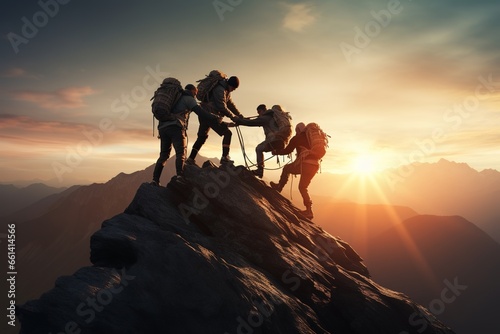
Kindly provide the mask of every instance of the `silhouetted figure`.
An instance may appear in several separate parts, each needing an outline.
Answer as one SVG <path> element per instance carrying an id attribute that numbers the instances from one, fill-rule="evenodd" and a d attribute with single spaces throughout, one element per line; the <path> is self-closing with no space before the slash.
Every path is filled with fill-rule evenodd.
<path id="1" fill-rule="evenodd" d="M 288 145 L 283 149 L 273 151 L 274 154 L 279 154 L 283 155 L 290 154 L 293 150 L 297 149 L 297 158 L 291 163 L 284 166 L 278 183 L 270 182 L 271 187 L 280 193 L 288 181 L 290 174 L 301 174 L 298 187 L 303 199 L 303 203 L 307 210 L 301 211 L 304 216 L 310 219 L 313 219 L 312 202 L 308 192 L 308 187 L 312 179 L 318 171 L 319 167 L 319 159 L 314 157 L 309 156 L 308 151 L 311 148 L 305 131 L 306 127 L 304 123 L 298 123 L 295 128 L 296 134 L 290 141 Z"/>
<path id="2" fill-rule="evenodd" d="M 284 137 L 277 130 L 279 127 L 273 115 L 275 110 L 271 109 L 267 110 L 266 105 L 262 104 L 257 107 L 258 117 L 253 119 L 235 118 L 233 120 L 237 125 L 252 126 L 262 126 L 265 134 L 265 140 L 256 146 L 257 165 L 257 169 L 251 171 L 258 177 L 262 179 L 264 168 L 264 152 L 270 152 L 274 150 L 283 149 L 285 146 L 289 138 Z M 273 108 L 277 108 L 280 106 L 273 106 Z"/>
<path id="3" fill-rule="evenodd" d="M 191 111 L 195 112 L 201 121 L 202 118 L 205 122 L 216 121 L 216 118 L 201 108 L 195 98 L 197 89 L 193 84 L 188 84 L 177 102 L 173 107 L 171 113 L 175 116 L 175 120 L 165 121 L 160 121 L 158 127 L 160 142 L 160 154 L 153 173 L 153 180 L 151 184 L 160 185 L 160 177 L 166 161 L 169 158 L 172 146 L 174 147 L 176 154 L 176 159 L 175 164 L 177 177 L 183 175 L 186 152 L 187 140 L 186 132 L 188 127 L 189 116 Z"/>
<path id="4" fill-rule="evenodd" d="M 231 92 L 239 87 L 239 79 L 233 76 L 228 79 L 223 79 L 213 88 L 208 97 L 208 102 L 201 102 L 202 108 L 215 115 L 218 120 L 207 120 L 202 118 L 198 119 L 200 124 L 197 135 L 197 139 L 193 145 L 190 155 L 185 163 L 194 164 L 196 156 L 208 137 L 209 130 L 213 129 L 218 135 L 223 137 L 222 144 L 222 152 L 221 163 L 233 163 L 229 156 L 232 133 L 229 129 L 227 123 L 221 121 L 224 116 L 231 118 L 237 117 L 243 117 L 231 99 Z"/>

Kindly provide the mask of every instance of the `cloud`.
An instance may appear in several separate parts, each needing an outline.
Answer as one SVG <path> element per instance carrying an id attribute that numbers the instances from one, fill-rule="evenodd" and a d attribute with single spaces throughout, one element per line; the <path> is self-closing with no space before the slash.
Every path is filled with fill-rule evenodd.
<path id="1" fill-rule="evenodd" d="M 95 143 L 99 146 L 118 145 L 125 143 L 127 149 L 132 144 L 151 137 L 151 129 L 147 128 L 118 127 L 113 124 L 113 127 L 106 131 L 101 130 L 98 123 L 77 123 L 49 120 L 35 119 L 31 117 L 23 115 L 18 115 L 0 114 L 0 139 L 5 144 L 11 144 L 24 145 L 28 149 L 32 149 L 37 145 L 44 145 L 44 149 L 54 148 L 58 150 L 64 149 L 67 146 L 74 146 L 83 141 L 91 141 Z M 7 149 L 2 153 L 7 153 Z"/>
<path id="2" fill-rule="evenodd" d="M 79 134 L 85 128 L 85 124 L 70 123 L 58 121 L 44 120 L 37 120 L 27 116 L 23 116 L 3 114 L 0 117 L 0 130 L 2 130 L 1 138 L 17 138 L 21 140 L 32 138 L 59 138 L 65 141 Z"/>
<path id="3" fill-rule="evenodd" d="M 303 3 L 301 4 L 294 4 L 292 5 L 286 4 L 287 12 L 284 18 L 283 23 L 283 28 L 296 32 L 300 32 L 304 30 L 308 26 L 312 24 L 317 20 L 316 16 L 312 13 L 313 9 L 312 5 Z"/>
<path id="4" fill-rule="evenodd" d="M 36 104 L 45 109 L 54 110 L 65 108 L 71 109 L 80 108 L 86 106 L 83 100 L 83 97 L 94 94 L 95 92 L 92 88 L 88 86 L 82 87 L 70 87 L 51 92 L 27 91 L 14 92 L 13 95 L 15 99 Z"/>
<path id="5" fill-rule="evenodd" d="M 4 72 L 1 76 L 5 78 L 35 78 L 37 77 L 33 75 L 28 73 L 25 69 L 17 67 L 13 67 Z"/>

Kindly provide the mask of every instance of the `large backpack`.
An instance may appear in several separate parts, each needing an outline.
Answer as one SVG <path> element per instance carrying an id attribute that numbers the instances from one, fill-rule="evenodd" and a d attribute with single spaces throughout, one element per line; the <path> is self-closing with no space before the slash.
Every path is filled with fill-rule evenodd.
<path id="1" fill-rule="evenodd" d="M 152 102 L 152 112 L 155 118 L 160 121 L 167 121 L 174 120 L 175 116 L 171 114 L 172 109 L 176 103 L 182 95 L 183 90 L 180 81 L 175 78 L 169 77 L 165 78 L 160 86 L 155 92 L 153 97 L 151 98 Z"/>
<path id="2" fill-rule="evenodd" d="M 218 70 L 212 70 L 206 77 L 197 81 L 198 83 L 197 87 L 198 91 L 196 96 L 198 100 L 204 102 L 208 102 L 210 93 L 213 89 L 219 82 L 219 81 L 227 79 L 227 75 L 222 72 Z"/>
<path id="3" fill-rule="evenodd" d="M 278 127 L 275 131 L 275 136 L 279 137 L 279 138 L 284 140 L 285 147 L 287 145 L 290 138 L 292 134 L 292 130 L 291 117 L 289 113 L 284 111 L 279 105 L 274 105 L 271 109 L 273 112 L 273 117 Z"/>
<path id="4" fill-rule="evenodd" d="M 310 147 L 307 158 L 312 158 L 316 159 L 321 160 L 326 153 L 326 149 L 328 148 L 328 135 L 320 128 L 318 124 L 313 122 L 306 125 L 305 131 Z"/>

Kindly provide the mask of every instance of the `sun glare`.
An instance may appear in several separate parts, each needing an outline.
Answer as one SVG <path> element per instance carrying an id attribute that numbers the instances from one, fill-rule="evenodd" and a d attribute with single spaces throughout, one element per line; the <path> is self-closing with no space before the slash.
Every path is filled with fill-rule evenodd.
<path id="1" fill-rule="evenodd" d="M 352 165 L 354 172 L 355 172 L 359 174 L 371 174 L 375 172 L 377 168 L 376 163 L 376 162 L 373 156 L 367 154 L 363 154 L 356 157 L 353 162 L 353 167 Z"/>

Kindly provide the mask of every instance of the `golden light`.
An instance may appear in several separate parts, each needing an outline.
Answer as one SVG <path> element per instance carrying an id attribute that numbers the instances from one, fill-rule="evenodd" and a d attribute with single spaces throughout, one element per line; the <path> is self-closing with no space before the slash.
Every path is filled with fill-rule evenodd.
<path id="1" fill-rule="evenodd" d="M 371 174 L 377 171 L 377 164 L 376 160 L 374 156 L 370 154 L 359 154 L 353 161 L 352 167 L 354 172 L 358 174 Z"/>

